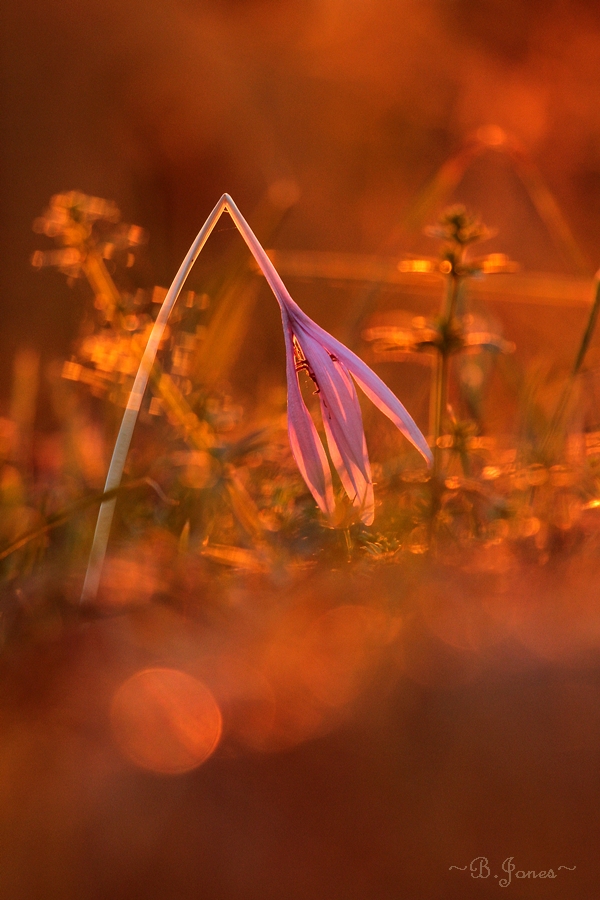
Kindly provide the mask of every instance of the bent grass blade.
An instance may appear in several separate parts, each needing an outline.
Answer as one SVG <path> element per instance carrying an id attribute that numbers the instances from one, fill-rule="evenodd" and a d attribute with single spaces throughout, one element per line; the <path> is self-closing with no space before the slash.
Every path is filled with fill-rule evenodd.
<path id="1" fill-rule="evenodd" d="M 220 217 L 227 207 L 228 196 L 224 194 L 210 214 L 189 250 L 162 304 L 152 329 L 137 372 L 113 451 L 105 485 L 104 493 L 115 490 L 120 484 L 135 425 L 157 352 L 171 312 L 193 265 Z M 97 594 L 116 502 L 116 497 L 103 502 L 100 508 L 81 597 L 82 602 L 92 602 Z"/>
<path id="2" fill-rule="evenodd" d="M 114 491 L 119 487 L 137 419 L 145 391 L 152 373 L 156 357 L 169 317 L 192 267 L 224 211 L 229 213 L 268 281 L 273 290 L 280 287 L 278 275 L 274 281 L 264 269 L 269 267 L 268 259 L 264 250 L 250 230 L 234 202 L 228 194 L 224 194 L 209 215 L 187 254 L 165 297 L 153 326 L 137 372 L 115 444 L 103 493 Z M 81 597 L 81 602 L 93 602 L 97 594 L 116 503 L 116 496 L 103 502 L 100 508 Z M 238 496 L 235 484 L 231 482 L 229 493 Z"/>

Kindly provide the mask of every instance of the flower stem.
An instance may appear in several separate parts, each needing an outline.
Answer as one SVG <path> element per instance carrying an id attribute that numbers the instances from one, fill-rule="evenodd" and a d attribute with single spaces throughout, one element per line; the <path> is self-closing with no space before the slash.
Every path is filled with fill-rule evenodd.
<path id="1" fill-rule="evenodd" d="M 105 485 L 105 494 L 119 487 L 134 429 L 155 358 L 171 312 L 190 271 L 199 254 L 227 205 L 227 195 L 223 195 L 210 214 L 189 250 L 165 298 L 155 321 L 137 372 L 117 437 Z M 81 602 L 92 602 L 97 594 L 117 497 L 103 501 L 100 508 L 81 597 Z"/>

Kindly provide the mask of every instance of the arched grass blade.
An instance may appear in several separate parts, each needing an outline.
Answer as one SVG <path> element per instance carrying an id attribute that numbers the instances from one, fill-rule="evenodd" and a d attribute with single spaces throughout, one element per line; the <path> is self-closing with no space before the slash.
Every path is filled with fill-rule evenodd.
<path id="1" fill-rule="evenodd" d="M 193 265 L 219 219 L 226 207 L 226 195 L 223 195 L 208 217 L 185 258 L 164 300 L 156 319 L 139 366 L 117 437 L 104 489 L 105 493 L 119 487 L 134 429 L 155 358 L 170 314 Z M 97 593 L 116 502 L 114 498 L 101 503 L 81 598 L 82 602 L 94 601 Z"/>

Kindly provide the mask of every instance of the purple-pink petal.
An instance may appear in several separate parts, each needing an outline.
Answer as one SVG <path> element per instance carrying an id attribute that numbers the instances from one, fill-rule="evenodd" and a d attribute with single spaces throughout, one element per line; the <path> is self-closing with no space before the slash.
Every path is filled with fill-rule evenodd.
<path id="1" fill-rule="evenodd" d="M 294 303 L 294 309 L 288 309 L 293 330 L 301 329 L 309 334 L 313 341 L 319 343 L 335 356 L 345 366 L 362 390 L 369 398 L 400 430 L 430 464 L 432 463 L 432 453 L 424 437 L 416 424 L 403 405 L 394 394 L 366 363 L 344 345 L 315 323 Z"/>
<path id="2" fill-rule="evenodd" d="M 361 513 L 362 521 L 371 522 L 374 514 L 372 499 L 372 481 L 360 406 L 353 381 L 343 364 L 333 360 L 325 348 L 308 335 L 304 328 L 297 328 L 297 338 L 314 375 L 318 386 L 323 421 L 331 458 L 347 493 Z"/>
<path id="3" fill-rule="evenodd" d="M 391 420 L 421 454 L 430 466 L 433 461 L 433 456 L 425 438 L 412 418 L 403 405 L 394 394 L 376 374 L 357 357 L 354 358 L 363 365 L 357 366 L 354 361 L 346 358 L 344 361 L 359 386 L 370 400 Z"/>
<path id="4" fill-rule="evenodd" d="M 368 479 L 363 476 L 352 458 L 345 454 L 333 435 L 328 418 L 324 416 L 323 421 L 331 458 L 338 473 L 346 494 L 351 498 L 354 507 L 360 511 L 361 520 L 367 525 L 373 524 L 374 516 L 374 497 L 370 469 Z M 366 453 L 366 441 L 365 443 L 365 455 Z"/>
<path id="5" fill-rule="evenodd" d="M 309 336 L 304 329 L 300 328 L 296 331 L 298 340 L 313 372 L 320 392 L 319 396 L 323 405 L 323 415 L 328 418 L 336 441 L 347 447 L 347 451 L 352 457 L 365 478 L 368 478 L 368 459 L 365 452 L 364 431 L 360 406 L 354 385 L 348 373 L 342 365 L 332 360 L 330 355 L 321 343 Z"/>
<path id="6" fill-rule="evenodd" d="M 282 308 L 282 316 L 286 349 L 286 366 L 288 393 L 288 434 L 292 453 L 301 474 L 319 507 L 324 514 L 331 516 L 335 510 L 330 467 L 324 449 L 313 422 L 302 397 L 296 371 L 291 327 L 286 312 Z"/>

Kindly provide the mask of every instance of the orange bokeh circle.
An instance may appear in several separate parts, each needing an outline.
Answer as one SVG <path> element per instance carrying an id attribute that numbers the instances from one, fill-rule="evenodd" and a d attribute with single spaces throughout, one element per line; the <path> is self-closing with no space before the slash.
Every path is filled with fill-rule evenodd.
<path id="1" fill-rule="evenodd" d="M 187 772 L 201 765 L 215 750 L 221 737 L 222 719 L 219 707 L 212 694 L 202 682 L 183 672 L 168 668 L 148 668 L 138 672 L 126 680 L 115 693 L 111 707 L 111 721 L 114 738 L 123 755 L 140 768 L 163 774 L 175 774 Z"/>

